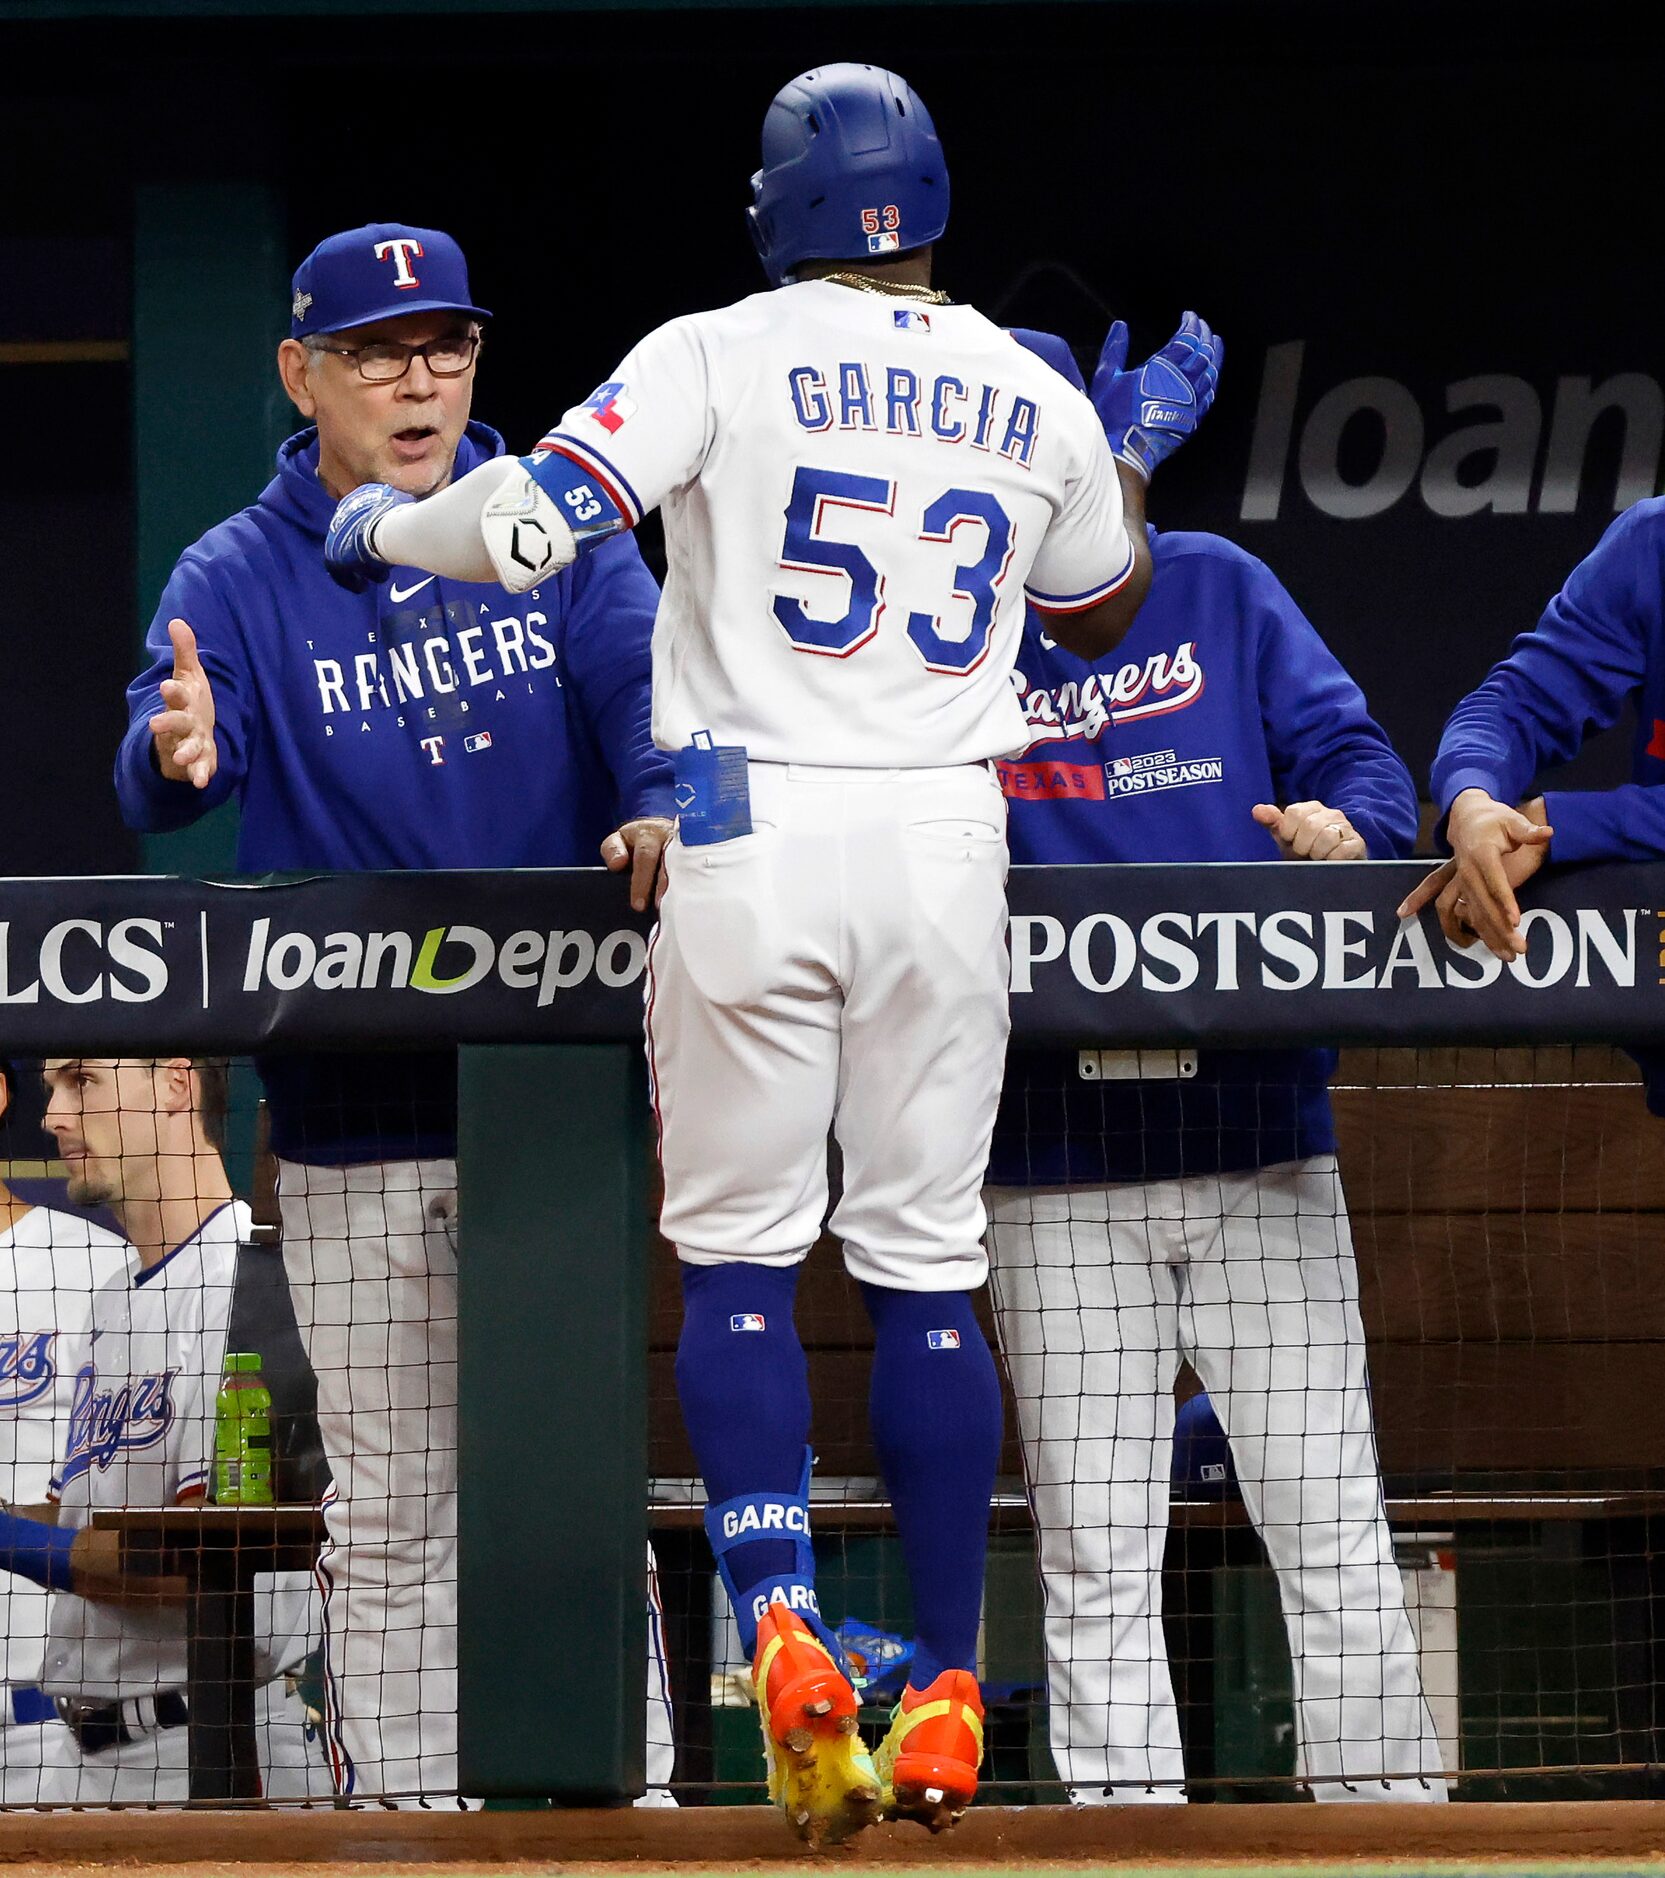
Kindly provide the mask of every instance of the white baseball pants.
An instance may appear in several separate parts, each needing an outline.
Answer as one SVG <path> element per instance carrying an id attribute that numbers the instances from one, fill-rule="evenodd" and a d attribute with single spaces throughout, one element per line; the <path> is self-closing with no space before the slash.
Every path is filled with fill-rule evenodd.
<path id="1" fill-rule="evenodd" d="M 39 1800 L 45 1770 L 56 1766 L 72 1749 L 57 1737 L 66 1736 L 68 1731 L 60 1720 L 20 1723 L 8 1717 L 0 1723 L 0 1805 L 32 1805 Z M 10 1687 L 0 1690 L 0 1699 L 9 1709 Z"/>
<path id="2" fill-rule="evenodd" d="M 649 959 L 647 1029 L 666 1183 L 662 1229 L 688 1264 L 750 1259 L 781 1267 L 800 1261 L 819 1234 L 828 1205 L 827 1140 L 833 1131 L 843 1153 L 843 1194 L 831 1221 L 855 1278 L 916 1292 L 967 1290 L 987 1275 L 981 1190 L 1008 1035 L 1005 805 L 993 772 L 981 766 L 906 771 L 751 763 L 753 833 L 718 845 L 669 847 L 669 889 Z"/>
<path id="3" fill-rule="evenodd" d="M 286 1267 L 301 1335 L 317 1378 L 319 1423 L 335 1483 L 324 1505 L 330 1540 L 321 1560 L 331 1756 L 340 1790 L 361 1795 L 457 1794 L 457 1205 L 455 1161 L 447 1159 L 328 1167 L 280 1162 L 279 1183 Z M 674 1756 L 669 1695 L 650 1552 L 647 1762 L 650 1804 L 667 1790 Z"/>
<path id="4" fill-rule="evenodd" d="M 1446 1785 L 1382 1500 L 1351 1236 L 1334 1156 L 1325 1156 L 1242 1174 L 1112 1186 L 991 1190 L 994 1305 L 1018 1413 L 1040 1545 L 1054 1762 L 1077 1802 L 1183 1800 L 1184 1768 L 1161 1619 L 1161 1569 L 1167 1531 L 1175 1381 L 1181 1356 L 1193 1365 L 1228 1436 L 1243 1498 L 1276 1572 L 1293 1663 L 1299 1773 L 1320 1800 L 1445 1799 Z"/>
<path id="5" fill-rule="evenodd" d="M 99 1805 L 133 1801 L 182 1806 L 189 1798 L 188 1728 L 181 1726 L 138 1733 L 130 1743 L 85 1755 L 68 1727 L 56 1723 L 40 1730 L 44 1750 L 39 1802 Z M 256 1722 L 264 1798 L 271 1800 L 325 1799 L 334 1791 L 320 1731 L 312 1728 L 299 1695 L 280 1678 L 256 1690 Z"/>

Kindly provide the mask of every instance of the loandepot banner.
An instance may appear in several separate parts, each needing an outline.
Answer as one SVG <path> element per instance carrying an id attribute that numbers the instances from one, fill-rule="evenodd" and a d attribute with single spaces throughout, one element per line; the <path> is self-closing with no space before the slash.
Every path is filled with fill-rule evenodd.
<path id="1" fill-rule="evenodd" d="M 240 1052 L 266 1048 L 633 1040 L 640 1036 L 651 924 L 629 914 L 621 881 L 593 869 L 519 872 L 349 875 L 269 883 L 215 884 L 159 877 L 0 881 L 0 1055 Z M 1527 956 L 1506 965 L 1482 949 L 1449 947 L 1431 916 L 1400 923 L 1393 911 L 1423 865 L 1365 863 L 1033 868 L 1012 871 L 1010 940 L 1013 1023 L 1017 1036 L 1087 1045 L 1616 1040 L 1665 1043 L 1665 864 L 1546 872 L 1526 894 Z"/>

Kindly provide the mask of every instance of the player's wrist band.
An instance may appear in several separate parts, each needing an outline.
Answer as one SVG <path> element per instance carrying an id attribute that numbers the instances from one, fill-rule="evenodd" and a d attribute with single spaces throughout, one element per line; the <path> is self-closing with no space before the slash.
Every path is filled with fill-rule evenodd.
<path id="1" fill-rule="evenodd" d="M 77 1529 L 50 1525 L 9 1512 L 0 1512 L 0 1568 L 28 1578 L 47 1589 L 67 1591 L 72 1588 L 71 1552 Z"/>

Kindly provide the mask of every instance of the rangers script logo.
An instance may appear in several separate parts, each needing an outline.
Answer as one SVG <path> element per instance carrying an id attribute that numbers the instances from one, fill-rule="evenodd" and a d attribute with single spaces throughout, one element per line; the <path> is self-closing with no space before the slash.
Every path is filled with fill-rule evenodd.
<path id="1" fill-rule="evenodd" d="M 1079 683 L 1072 681 L 1054 688 L 1041 686 L 1031 689 L 1024 673 L 1015 669 L 1011 675 L 1031 733 L 1030 746 L 1056 741 L 1099 738 L 1109 728 L 1180 710 L 1194 702 L 1204 689 L 1205 675 L 1193 641 L 1183 642 L 1171 653 L 1156 652 L 1142 663 L 1130 661 L 1113 672 L 1092 673 Z"/>
<path id="2" fill-rule="evenodd" d="M 18 1409 L 36 1400 L 50 1389 L 56 1374 L 53 1353 L 56 1331 L 45 1331 L 31 1335 L 23 1334 L 0 1338 L 0 1409 Z"/>
<path id="3" fill-rule="evenodd" d="M 119 1387 L 99 1390 L 95 1366 L 89 1362 L 77 1372 L 70 1415 L 66 1461 L 61 1477 L 64 1484 L 95 1465 L 105 1471 L 120 1452 L 146 1449 L 164 1440 L 175 1417 L 171 1388 L 178 1371 L 172 1370 L 123 1381 Z"/>

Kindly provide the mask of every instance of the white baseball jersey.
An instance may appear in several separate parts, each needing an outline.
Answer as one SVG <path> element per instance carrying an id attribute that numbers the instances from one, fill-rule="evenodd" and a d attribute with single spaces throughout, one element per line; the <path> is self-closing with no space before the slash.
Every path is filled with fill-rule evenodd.
<path id="1" fill-rule="evenodd" d="M 632 524 L 662 505 L 669 565 L 653 641 L 653 736 L 662 749 L 679 749 L 702 729 L 759 760 L 887 769 L 959 765 L 1021 749 L 1028 734 L 1009 682 L 1028 599 L 1047 611 L 1083 610 L 1115 592 L 1134 566 L 1112 457 L 1095 411 L 1077 389 L 972 307 L 932 306 L 816 280 L 668 323 L 644 339 L 589 401 L 570 410 L 540 446 L 574 460 Z"/>
<path id="2" fill-rule="evenodd" d="M 239 1243 L 252 1231 L 250 1208 L 235 1200 L 222 1206 L 188 1239 L 150 1269 L 114 1275 L 95 1294 L 89 1327 L 75 1361 L 66 1440 L 52 1490 L 68 1526 L 83 1526 L 98 1509 L 160 1507 L 203 1499 L 210 1483 L 216 1399 L 223 1370 Z M 185 1616 L 182 1608 L 120 1608 L 61 1593 L 53 1601 L 42 1686 L 52 1695 L 113 1699 L 183 1687 L 186 1680 Z"/>
<path id="3" fill-rule="evenodd" d="M 45 1502 L 69 1411 L 74 1368 L 66 1359 L 84 1339 L 96 1290 L 109 1280 L 124 1281 L 133 1255 L 123 1239 L 75 1215 L 36 1205 L 0 1236 L 0 1500 L 27 1507 Z M 0 1582 L 0 1646 L 5 1684 L 30 1685 L 40 1678 L 49 1593 L 16 1574 Z"/>

